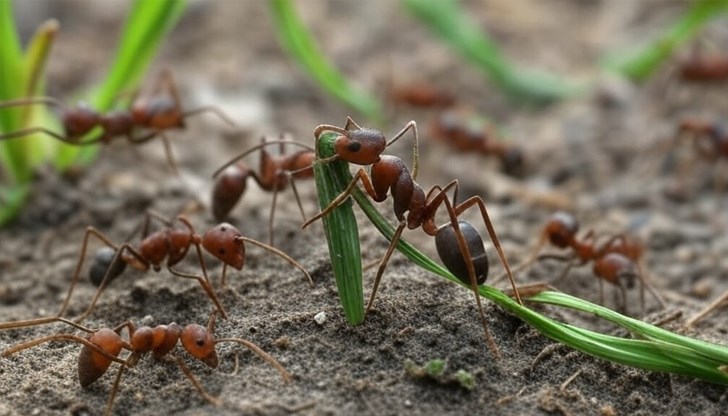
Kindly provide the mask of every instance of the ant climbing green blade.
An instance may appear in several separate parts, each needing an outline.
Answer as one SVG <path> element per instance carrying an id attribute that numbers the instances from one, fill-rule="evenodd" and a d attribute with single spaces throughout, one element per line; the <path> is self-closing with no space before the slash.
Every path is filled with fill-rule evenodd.
<path id="1" fill-rule="evenodd" d="M 347 200 L 322 218 L 332 264 L 341 303 L 348 321 L 351 325 L 356 325 L 362 322 L 364 318 L 364 306 L 362 276 L 361 255 L 357 225 L 350 200 Z M 319 203 L 322 210 L 330 204 L 333 199 L 343 192 L 351 179 L 347 163 L 343 161 L 335 161 L 328 163 L 314 163 L 313 168 Z M 333 143 L 337 135 L 333 133 L 324 133 L 319 137 L 317 158 L 324 158 L 333 156 L 334 152 Z M 349 181 L 344 180 L 348 175 Z"/>
<path id="2" fill-rule="evenodd" d="M 668 331 L 650 324 L 627 317 L 603 307 L 562 293 L 544 291 L 526 300 L 580 310 L 610 321 L 629 330 L 635 338 L 625 338 L 603 334 L 560 322 L 518 303 L 504 293 L 492 287 L 483 285 L 478 288 L 481 295 L 522 319 L 548 338 L 595 357 L 645 370 L 672 373 L 697 378 L 718 384 L 728 385 L 728 347 L 698 340 Z M 430 259 L 405 240 L 401 238 L 395 248 L 420 267 L 461 286 L 469 291 L 471 287 L 461 281 L 444 267 Z M 367 196 L 358 188 L 351 193 L 353 198 L 372 223 L 386 239 L 391 240 L 395 229 L 381 216 Z M 327 179 L 333 183 L 346 184 L 352 177 L 347 168 L 329 172 L 335 175 Z"/>

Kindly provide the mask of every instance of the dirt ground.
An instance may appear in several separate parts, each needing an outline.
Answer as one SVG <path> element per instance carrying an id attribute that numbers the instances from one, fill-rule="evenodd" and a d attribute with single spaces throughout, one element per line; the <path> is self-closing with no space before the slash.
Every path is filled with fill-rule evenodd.
<path id="1" fill-rule="evenodd" d="M 650 1 L 498 1 L 464 2 L 471 15 L 491 32 L 512 60 L 599 85 L 593 93 L 539 110 L 510 103 L 476 71 L 392 1 L 351 2 L 307 1 L 300 11 L 331 58 L 361 87 L 383 96 L 389 83 L 428 82 L 455 93 L 460 103 L 498 122 L 524 150 L 529 163 L 526 179 L 516 180 L 498 172 L 497 165 L 476 155 L 461 155 L 430 139 L 428 126 L 435 113 L 400 106 L 381 130 L 390 135 L 412 118 L 418 122 L 422 141 L 420 182 L 425 189 L 459 177 L 464 193 L 483 196 L 510 261 L 514 264 L 526 259 L 546 219 L 559 208 L 574 212 L 584 227 L 604 233 L 628 232 L 645 241 L 645 263 L 652 281 L 666 299 L 666 309 L 647 295 L 647 322 L 677 316 L 664 327 L 679 330 L 684 320 L 728 288 L 725 196 L 714 191 L 711 165 L 699 164 L 682 179 L 688 194 L 681 201 L 664 195 L 679 183 L 661 145 L 672 136 L 678 121 L 684 116 L 726 117 L 725 87 L 690 86 L 670 81 L 671 67 L 641 87 L 596 72 L 597 62 L 606 50 L 638 44 L 679 15 L 687 3 Z M 596 359 L 555 344 L 495 305 L 485 302 L 489 324 L 503 357 L 495 361 L 486 347 L 472 294 L 415 267 L 396 252 L 389 264 L 372 314 L 359 327 L 348 326 L 341 309 L 320 224 L 300 232 L 300 215 L 290 191 L 280 197 L 274 233 L 277 247 L 301 263 L 311 274 L 316 284 L 311 289 L 298 269 L 252 245 L 243 271 L 230 274 L 228 286 L 216 290 L 231 317 L 218 321 L 216 336 L 247 338 L 278 359 L 295 377 L 286 385 L 273 368 L 237 344 L 219 345 L 220 367 L 211 370 L 177 350 L 208 392 L 223 402 L 216 408 L 205 402 L 175 364 L 146 358 L 125 375 L 113 409 L 117 415 L 204 414 L 394 414 L 718 415 L 728 413 L 728 391 L 723 387 L 687 378 L 642 371 Z M 0 321 L 17 320 L 54 314 L 66 293 L 86 226 L 94 226 L 118 243 L 126 239 L 149 208 L 171 217 L 183 211 L 201 233 L 215 225 L 208 208 L 212 171 L 233 155 L 257 143 L 262 134 L 275 137 L 284 132 L 304 143 L 313 144 L 312 131 L 320 123 L 342 125 L 351 112 L 317 89 L 279 48 L 264 2 L 193 2 L 166 44 L 150 76 L 170 67 L 190 107 L 212 103 L 221 107 L 240 125 L 234 132 L 204 115 L 190 121 L 188 131 L 173 134 L 173 149 L 182 170 L 178 177 L 170 173 L 159 141 L 133 150 L 121 143 L 104 149 L 94 165 L 74 179 L 41 170 L 34 193 L 18 221 L 0 231 Z M 114 380 L 113 371 L 86 389 L 79 386 L 76 374 L 78 344 L 54 341 L 0 360 L 0 415 L 101 414 Z M 16 2 L 24 38 L 46 18 L 57 17 L 63 27 L 51 60 L 48 77 L 49 94 L 72 101 L 71 92 L 98 80 L 108 64 L 126 5 L 78 1 Z M 146 325 L 206 323 L 212 307 L 195 282 L 172 277 L 168 272 L 142 274 L 128 269 L 103 295 L 86 325 L 93 328 L 114 326 L 128 319 Z M 266 242 L 270 196 L 251 183 L 243 201 L 230 219 L 246 236 Z M 414 377 L 404 370 L 406 361 L 421 365 L 433 359 L 445 359 L 448 378 L 461 369 L 475 376 L 475 388 Z M 587 266 L 575 269 L 557 288 L 598 303 L 598 283 Z M 358 211 L 364 263 L 375 262 L 388 245 Z M 0 332 L 0 349 L 41 336 L 73 329 L 58 324 Z M 720 311 L 699 324 L 690 333 L 699 338 L 725 344 L 728 321 Z M 572 324 L 611 333 L 625 334 L 592 317 L 540 306 L 545 313 Z M 519 284 L 552 281 L 563 265 L 546 261 L 518 275 Z M 95 289 L 83 280 L 73 296 L 69 317 L 84 311 Z M 728 37 L 726 19 L 711 24 L 702 34 L 708 45 L 724 45 Z M 308 216 L 317 211 L 313 182 L 298 184 Z M 433 242 L 417 229 L 404 236 L 436 259 Z M 639 314 L 638 290 L 628 293 L 628 312 Z M 409 160 L 409 143 L 399 143 L 389 151 Z M 207 257 L 216 286 L 222 268 Z M 494 252 L 489 253 L 494 274 L 503 273 Z M 614 307 L 613 287 L 606 285 L 606 305 Z M 365 294 L 369 292 L 374 270 L 365 271 Z M 393 219 L 390 200 L 381 204 L 381 212 Z M 194 272 L 193 255 L 181 267 Z M 322 312 L 327 319 L 320 324 L 313 317 Z"/>

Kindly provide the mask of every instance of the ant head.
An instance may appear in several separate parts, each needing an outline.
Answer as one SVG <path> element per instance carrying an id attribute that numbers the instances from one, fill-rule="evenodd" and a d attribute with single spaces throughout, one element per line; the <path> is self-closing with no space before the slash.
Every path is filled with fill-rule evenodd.
<path id="1" fill-rule="evenodd" d="M 190 324 L 185 327 L 181 334 L 180 339 L 185 350 L 190 354 L 210 367 L 217 367 L 218 363 L 218 358 L 215 349 L 215 340 L 213 335 L 203 326 L 196 324 Z"/>
<path id="2" fill-rule="evenodd" d="M 85 135 L 98 125 L 99 121 L 99 114 L 88 106 L 84 104 L 79 104 L 79 105 L 63 112 L 61 116 L 61 121 L 68 136 L 73 138 Z"/>
<path id="3" fill-rule="evenodd" d="M 544 230 L 544 233 L 548 238 L 551 244 L 559 248 L 565 248 L 571 245 L 578 230 L 579 226 L 574 216 L 568 213 L 560 211 L 553 214 L 549 220 Z"/>
<path id="4" fill-rule="evenodd" d="M 179 108 L 171 97 L 163 96 L 155 96 L 145 100 L 141 100 L 134 103 L 131 110 L 132 117 L 134 124 L 159 130 L 171 128 L 185 128 L 184 116 Z"/>
<path id="5" fill-rule="evenodd" d="M 369 165 L 374 163 L 379 160 L 380 156 L 386 148 L 386 138 L 380 131 L 366 128 L 359 128 L 338 136 L 335 142 L 335 150 L 336 154 L 339 158 L 348 162 L 360 165 Z"/>
<path id="6" fill-rule="evenodd" d="M 85 345 L 81 349 L 78 362 L 78 370 L 79 382 L 82 387 L 86 387 L 95 381 L 105 373 L 112 361 L 101 353 Z M 88 340 L 97 346 L 102 350 L 114 356 L 118 356 L 122 348 L 123 343 L 120 335 L 108 328 L 102 328 L 90 335 Z"/>
<path id="7" fill-rule="evenodd" d="M 247 178 L 250 172 L 247 168 L 241 165 L 236 164 L 227 167 L 218 175 L 213 187 L 212 198 L 211 202 L 214 218 L 219 221 L 223 221 L 241 198 L 246 189 Z"/>
<path id="8" fill-rule="evenodd" d="M 637 274 L 637 270 L 634 262 L 622 254 L 613 252 L 605 255 L 594 262 L 593 267 L 593 271 L 595 275 L 615 285 L 619 285 L 621 280 L 626 279 L 626 284 L 627 288 L 633 288 Z"/>
<path id="9" fill-rule="evenodd" d="M 243 241 L 240 237 L 242 236 L 241 232 L 229 223 L 222 223 L 203 234 L 202 245 L 204 249 L 224 263 L 241 271 L 245 261 L 245 249 Z"/>

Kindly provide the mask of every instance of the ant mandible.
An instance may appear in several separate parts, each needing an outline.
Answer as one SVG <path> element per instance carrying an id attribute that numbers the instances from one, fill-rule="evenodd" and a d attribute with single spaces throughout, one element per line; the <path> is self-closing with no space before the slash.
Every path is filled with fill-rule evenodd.
<path id="1" fill-rule="evenodd" d="M 436 116 L 431 125 L 432 136 L 460 152 L 480 154 L 484 156 L 494 156 L 500 161 L 503 172 L 514 177 L 523 177 L 525 173 L 525 159 L 522 149 L 506 142 L 501 139 L 496 127 L 492 123 L 475 118 L 469 118 L 456 111 L 443 111 Z"/>
<path id="2" fill-rule="evenodd" d="M 158 137 L 163 141 L 166 157 L 173 170 L 177 171 L 177 166 L 171 150 L 171 146 L 165 132 L 174 128 L 182 129 L 186 127 L 185 121 L 188 117 L 205 112 L 211 112 L 234 128 L 235 123 L 217 107 L 210 106 L 184 111 L 176 85 L 170 71 L 165 69 L 160 75 L 152 96 L 138 100 L 134 94 L 129 109 L 100 113 L 83 104 L 72 107 L 66 107 L 59 101 L 50 97 L 37 97 L 0 102 L 0 108 L 41 104 L 53 106 L 59 109 L 59 116 L 64 132 L 60 134 L 42 127 L 31 127 L 0 135 L 0 140 L 10 139 L 37 133 L 42 133 L 69 144 L 80 146 L 92 145 L 100 143 L 107 144 L 119 137 L 125 137 L 130 144 L 141 144 Z M 99 133 L 86 140 L 82 140 L 96 129 L 100 129 Z M 141 134 L 137 132 L 138 128 L 144 130 Z M 161 90 L 166 90 L 166 94 L 160 94 Z"/>
<path id="3" fill-rule="evenodd" d="M 257 245 L 281 257 L 302 271 L 313 287 L 313 280 L 307 271 L 297 262 L 282 251 L 253 239 L 246 237 L 235 227 L 227 223 L 221 223 L 200 236 L 187 218 L 179 215 L 175 221 L 170 221 L 153 212 L 148 212 L 144 222 L 143 240 L 136 247 L 127 241 L 118 246 L 94 227 L 88 227 L 85 233 L 81 250 L 67 295 L 56 317 L 62 316 L 68 305 L 79 276 L 86 254 L 89 238 L 94 236 L 113 250 L 113 257 L 109 250 L 98 252 L 94 263 L 90 270 L 91 281 L 98 286 L 95 296 L 83 314 L 76 318 L 76 322 L 80 322 L 90 314 L 104 289 L 123 272 L 127 263 L 139 271 L 153 270 L 159 273 L 166 258 L 166 269 L 175 276 L 197 280 L 222 317 L 227 319 L 227 314 L 211 286 L 202 254 L 202 248 L 223 263 L 221 286 L 225 285 L 227 265 L 241 271 L 245 263 L 245 242 Z M 185 257 L 191 246 L 195 247 L 202 276 L 176 271 L 173 267 Z M 151 234 L 147 235 L 150 219 L 155 219 L 165 224 L 164 228 Z M 185 228 L 174 227 L 175 222 L 181 223 Z"/>
<path id="4" fill-rule="evenodd" d="M 305 222 L 303 228 L 326 215 L 348 198 L 360 180 L 368 195 L 376 202 L 383 202 L 391 191 L 396 218 L 400 221 L 388 249 L 380 263 L 366 311 L 371 309 L 381 277 L 404 229 L 415 229 L 421 227 L 426 234 L 434 237 L 438 253 L 445 266 L 463 282 L 470 285 L 476 296 L 476 300 L 488 344 L 493 354 L 498 358 L 499 352 L 489 330 L 478 292 L 478 285 L 483 284 L 487 278 L 488 262 L 482 239 L 475 228 L 469 223 L 457 218 L 468 208 L 477 205 L 492 241 L 510 278 L 514 293 L 519 303 L 521 302 L 510 268 L 482 199 L 476 196 L 457 204 L 458 181 L 454 180 L 444 187 L 434 186 L 426 195 L 420 185 L 415 182 L 417 167 L 417 129 L 415 121 L 411 121 L 388 141 L 380 131 L 359 126 L 349 117 L 344 128 L 331 125 L 319 125 L 314 132 L 317 147 L 322 132 L 329 131 L 340 134 L 335 140 L 335 155 L 317 162 L 326 163 L 339 159 L 359 165 L 371 165 L 371 178 L 362 167 L 357 172 L 345 190 L 320 212 Z M 413 130 L 415 163 L 412 176 L 401 158 L 382 154 L 385 149 L 411 129 Z M 446 207 L 450 219 L 447 224 L 438 227 L 435 222 L 435 213 L 442 204 Z M 447 192 L 452 189 L 454 193 L 453 202 L 448 198 Z"/>
<path id="5" fill-rule="evenodd" d="M 553 214 L 546 224 L 543 230 L 530 258 L 514 270 L 520 270 L 529 266 L 538 259 L 553 259 L 567 262 L 567 266 L 553 284 L 556 285 L 563 280 L 574 265 L 584 265 L 592 261 L 592 271 L 599 280 L 600 303 L 603 303 L 603 281 L 619 287 L 622 298 L 622 307 L 626 310 L 626 289 L 621 281 L 626 280 L 628 289 L 633 287 L 635 278 L 640 279 L 640 291 L 641 313 L 645 313 L 644 288 L 648 289 L 664 308 L 664 301 L 646 279 L 641 262 L 644 248 L 640 242 L 623 234 L 615 235 L 600 245 L 595 244 L 596 236 L 593 230 L 589 230 L 582 239 L 577 238 L 579 224 L 574 215 L 560 211 Z M 538 254 L 547 242 L 560 249 L 572 249 L 571 256 L 563 256 L 556 254 Z"/>
<path id="6" fill-rule="evenodd" d="M 309 146 L 288 140 L 282 140 L 268 141 L 263 137 L 260 144 L 245 151 L 224 164 L 213 173 L 213 178 L 217 178 L 213 188 L 211 205 L 214 217 L 219 221 L 223 221 L 242 197 L 246 189 L 247 178 L 252 177 L 264 191 L 273 192 L 269 216 L 269 244 L 273 246 L 273 224 L 278 192 L 284 190 L 290 184 L 302 216 L 305 221 L 306 217 L 295 183 L 295 179 L 307 179 L 313 177 L 312 164 L 315 158 L 314 149 Z M 260 159 L 258 172 L 236 162 L 253 152 L 260 150 Z M 279 155 L 273 156 L 265 148 L 271 145 L 279 145 Z M 289 144 L 304 148 L 292 154 L 286 154 L 286 148 Z"/>
<path id="7" fill-rule="evenodd" d="M 279 372 L 287 384 L 293 378 L 278 361 L 252 342 L 241 338 L 230 338 L 216 339 L 214 335 L 215 321 L 216 316 L 213 311 L 206 327 L 196 324 L 190 324 L 183 328 L 177 324 L 159 325 L 153 328 L 145 326 L 137 327 L 132 321 L 127 321 L 113 328 L 91 329 L 61 317 L 52 317 L 4 323 L 0 324 L 0 330 L 21 328 L 59 322 L 69 325 L 88 334 L 84 337 L 73 334 L 54 334 L 18 344 L 3 351 L 0 355 L 6 358 L 23 350 L 51 341 L 68 341 L 82 344 L 78 362 L 78 376 L 81 387 L 85 388 L 105 374 L 113 362 L 120 364 L 109 396 L 104 414 L 111 415 L 115 398 L 125 369 L 134 367 L 150 351 L 156 360 L 168 358 L 175 362 L 203 398 L 212 405 L 218 406 L 221 401 L 207 392 L 181 358 L 171 352 L 179 343 L 189 355 L 212 368 L 217 368 L 218 358 L 215 346 L 223 342 L 234 342 L 243 345 L 267 362 Z M 124 359 L 118 358 L 123 349 L 131 353 Z M 128 332 L 128 341 L 122 338 L 121 333 L 125 327 Z"/>

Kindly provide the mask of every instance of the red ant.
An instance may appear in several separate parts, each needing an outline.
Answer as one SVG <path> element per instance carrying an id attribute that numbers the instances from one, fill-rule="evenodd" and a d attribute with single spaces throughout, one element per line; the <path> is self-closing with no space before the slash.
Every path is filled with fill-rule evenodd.
<path id="1" fill-rule="evenodd" d="M 488 262 L 482 239 L 475 228 L 466 221 L 458 220 L 458 216 L 473 205 L 477 205 L 492 241 L 509 276 L 517 299 L 521 302 L 511 271 L 486 209 L 484 201 L 476 196 L 457 204 L 458 181 L 454 180 L 444 187 L 434 186 L 426 195 L 420 185 L 416 183 L 418 138 L 416 123 L 411 121 L 388 141 L 380 131 L 361 127 L 348 117 L 344 128 L 331 125 L 321 125 L 315 128 L 316 147 L 322 133 L 328 131 L 339 133 L 334 146 L 336 154 L 328 158 L 319 159 L 317 163 L 327 163 L 338 159 L 360 165 L 371 165 L 371 177 L 361 167 L 346 189 L 325 208 L 303 224 L 303 228 L 326 215 L 347 199 L 360 180 L 368 195 L 376 202 L 383 202 L 391 191 L 396 218 L 400 221 L 388 249 L 380 263 L 366 311 L 371 309 L 381 277 L 404 229 L 415 229 L 421 227 L 425 233 L 435 238 L 438 253 L 447 268 L 463 282 L 470 285 L 474 292 L 487 341 L 493 354 L 498 357 L 498 349 L 490 334 L 478 291 L 478 285 L 483 284 L 487 278 Z M 411 129 L 413 130 L 415 162 L 413 166 L 413 174 L 410 174 L 403 160 L 398 157 L 382 154 L 385 149 Z M 449 223 L 438 227 L 435 222 L 435 213 L 441 205 L 445 205 L 449 218 Z M 452 189 L 454 193 L 453 202 L 448 198 L 447 192 Z"/>
<path id="2" fill-rule="evenodd" d="M 169 221 L 152 212 L 148 212 L 144 224 L 143 238 L 137 247 L 128 242 L 119 245 L 115 244 L 94 227 L 88 227 L 85 233 L 82 246 L 70 287 L 60 310 L 56 316 L 60 317 L 64 313 L 79 277 L 86 253 L 89 237 L 93 235 L 113 250 L 113 258 L 109 251 L 99 252 L 90 271 L 91 279 L 98 287 L 95 296 L 86 310 L 76 321 L 80 322 L 90 314 L 105 287 L 123 272 L 127 263 L 139 271 L 153 270 L 159 272 L 166 258 L 166 269 L 175 276 L 194 279 L 198 281 L 223 318 L 227 318 L 225 311 L 211 287 L 202 253 L 202 248 L 223 263 L 221 285 L 225 286 L 226 270 L 228 265 L 241 271 L 245 262 L 245 241 L 257 245 L 281 257 L 302 271 L 313 286 L 312 277 L 301 265 L 280 250 L 250 238 L 244 237 L 238 229 L 227 223 L 221 223 L 200 236 L 186 217 L 178 216 L 175 221 L 182 224 L 184 228 L 174 227 L 174 221 Z M 185 257 L 191 246 L 195 246 L 202 276 L 180 272 L 172 268 Z M 151 218 L 157 219 L 166 225 L 163 229 L 147 235 L 148 226 Z"/>
<path id="3" fill-rule="evenodd" d="M 183 328 L 177 324 L 159 325 L 153 328 L 145 326 L 137 327 L 132 321 L 127 321 L 113 328 L 91 329 L 61 317 L 48 317 L 0 324 L 0 330 L 28 327 L 56 322 L 62 322 L 89 334 L 84 337 L 72 334 L 55 334 L 39 338 L 16 345 L 3 351 L 0 355 L 7 357 L 26 349 L 51 341 L 68 341 L 82 344 L 78 362 L 79 384 L 84 388 L 90 385 L 106 373 L 113 361 L 120 364 L 109 396 L 104 414 L 108 415 L 112 414 L 113 404 L 125 369 L 134 367 L 150 351 L 156 360 L 169 359 L 175 362 L 205 400 L 215 406 L 220 405 L 220 400 L 208 394 L 181 358 L 171 352 L 179 343 L 188 354 L 212 368 L 217 368 L 218 358 L 215 346 L 223 342 L 234 342 L 243 345 L 267 362 L 279 372 L 286 383 L 291 381 L 292 377 L 278 361 L 252 342 L 241 338 L 231 338 L 215 339 L 214 333 L 215 323 L 215 315 L 213 311 L 206 327 L 196 324 L 190 324 Z M 123 349 L 131 353 L 124 359 L 118 357 Z M 122 338 L 121 333 L 125 327 L 128 332 L 128 341 Z"/>
<path id="4" fill-rule="evenodd" d="M 728 55 L 715 54 L 707 55 L 695 49 L 690 58 L 685 60 L 679 64 L 678 70 L 679 76 L 683 81 L 704 83 L 717 82 L 722 82 L 728 80 Z"/>
<path id="5" fill-rule="evenodd" d="M 623 303 L 622 308 L 626 309 L 626 289 L 622 282 L 625 279 L 627 288 L 633 288 L 635 278 L 640 279 L 640 297 L 642 312 L 644 316 L 644 291 L 645 285 L 664 308 L 664 302 L 646 280 L 641 263 L 644 248 L 640 242 L 623 234 L 619 234 L 610 238 L 601 245 L 595 243 L 596 236 L 593 230 L 589 230 L 581 240 L 576 237 L 579 228 L 579 224 L 574 216 L 568 213 L 559 211 L 553 214 L 546 224 L 530 259 L 515 269 L 520 270 L 529 266 L 538 259 L 552 259 L 569 262 L 561 276 L 554 282 L 555 286 L 565 277 L 574 265 L 583 265 L 593 261 L 592 271 L 599 280 L 600 303 L 603 303 L 603 280 L 620 288 Z M 546 242 L 558 248 L 573 250 L 572 256 L 564 256 L 553 254 L 537 255 Z"/>
<path id="6" fill-rule="evenodd" d="M 452 93 L 438 89 L 427 83 L 421 82 L 392 89 L 389 93 L 389 97 L 392 102 L 398 104 L 403 104 L 415 107 L 426 108 L 445 108 L 453 106 L 456 101 L 455 97 Z"/>
<path id="7" fill-rule="evenodd" d="M 43 104 L 56 107 L 61 111 L 59 116 L 64 132 L 60 134 L 42 127 L 31 127 L 0 135 L 0 140 L 9 139 L 37 133 L 42 133 L 69 144 L 83 146 L 101 143 L 107 144 L 118 137 L 124 137 L 132 144 L 142 144 L 158 136 L 163 140 L 167 161 L 176 172 L 177 168 L 165 131 L 175 128 L 184 129 L 186 118 L 204 112 L 212 112 L 233 128 L 236 124 L 217 107 L 207 106 L 183 112 L 181 100 L 171 73 L 167 70 L 162 72 L 155 88 L 153 96 L 138 100 L 135 93 L 129 109 L 100 113 L 83 104 L 68 108 L 56 99 L 48 97 L 41 97 L 13 100 L 0 103 L 0 108 L 38 104 Z M 99 128 L 99 133 L 86 140 L 82 139 Z M 158 94 L 161 89 L 166 89 L 167 94 Z M 144 129 L 144 133 L 138 134 L 137 129 Z"/>
<path id="8" fill-rule="evenodd" d="M 503 172 L 515 177 L 524 177 L 525 163 L 523 152 L 520 148 L 501 140 L 500 135 L 493 124 L 476 118 L 466 118 L 463 114 L 453 111 L 444 111 L 437 116 L 431 126 L 432 136 L 460 152 L 473 153 L 478 153 L 482 155 L 493 155 L 500 160 Z"/>
<path id="9" fill-rule="evenodd" d="M 306 218 L 294 180 L 313 177 L 312 164 L 315 158 L 314 149 L 308 146 L 288 140 L 267 141 L 262 137 L 261 144 L 253 147 L 231 159 L 214 172 L 213 177 L 217 179 L 213 188 L 212 199 L 212 209 L 214 217 L 219 221 L 223 221 L 241 198 L 246 189 L 247 178 L 252 177 L 262 190 L 273 193 L 269 217 L 269 243 L 273 245 L 273 224 L 278 192 L 285 189 L 290 183 L 303 219 Z M 260 150 L 260 159 L 258 173 L 244 165 L 235 163 L 256 150 Z M 304 148 L 289 155 L 285 155 L 285 147 L 288 143 Z M 276 156 L 271 155 L 265 148 L 266 146 L 279 144 L 280 155 Z"/>

